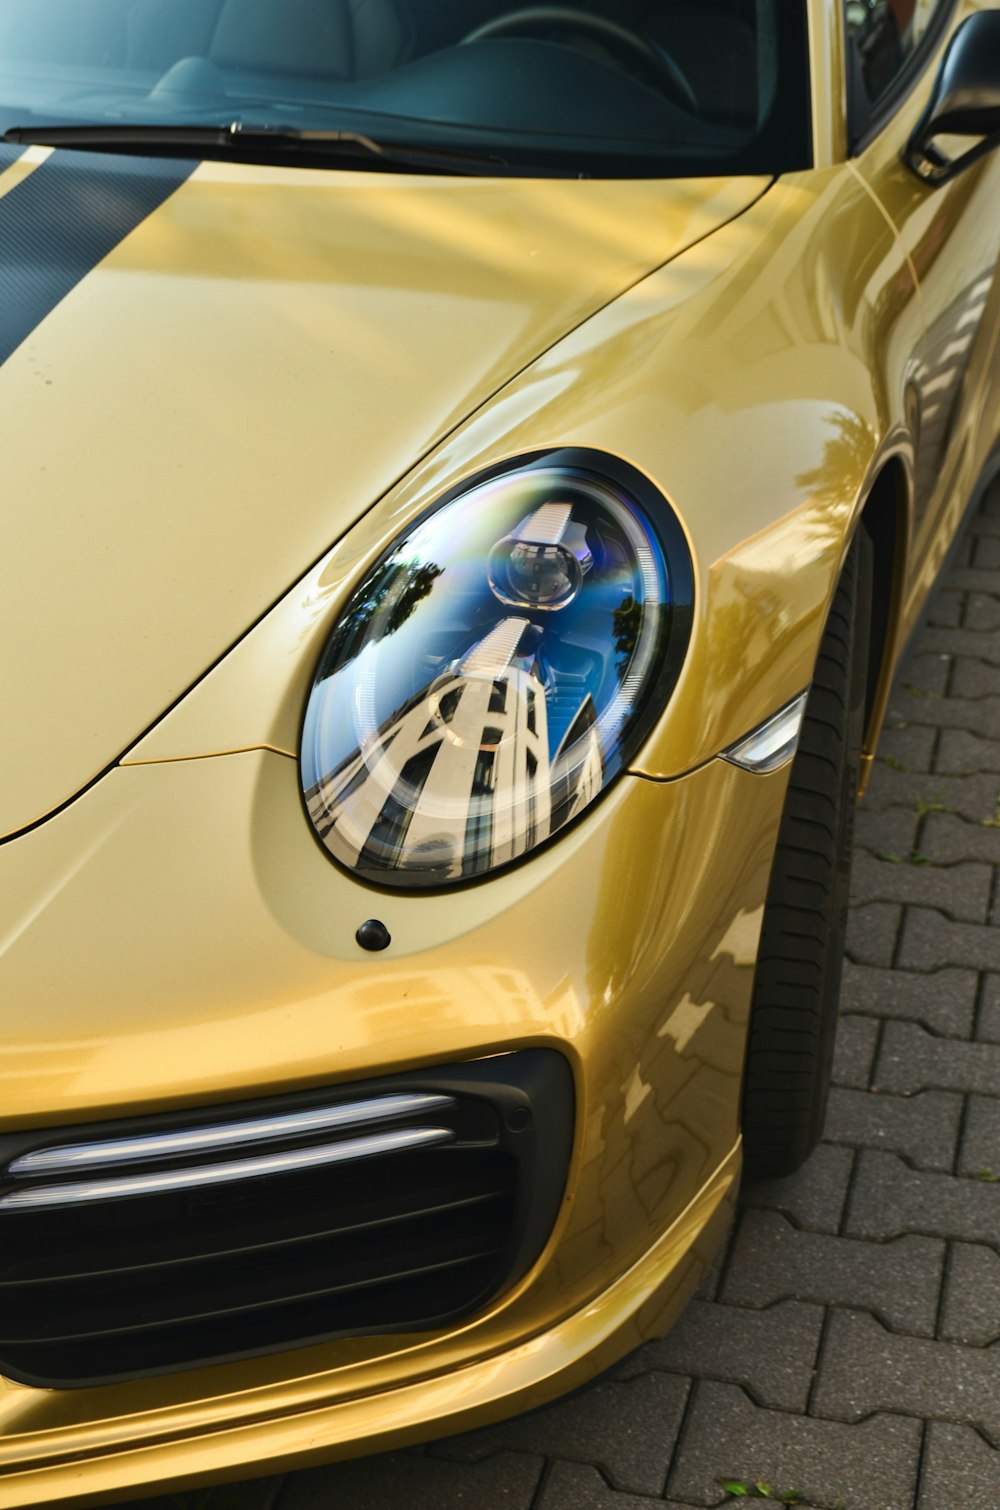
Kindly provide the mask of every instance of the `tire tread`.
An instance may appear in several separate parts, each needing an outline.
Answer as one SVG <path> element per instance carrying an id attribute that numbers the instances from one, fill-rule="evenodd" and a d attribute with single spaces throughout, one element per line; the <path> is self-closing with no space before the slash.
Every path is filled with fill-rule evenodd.
<path id="1" fill-rule="evenodd" d="M 839 581 L 822 638 L 780 825 L 760 941 L 751 1010 L 743 1099 L 744 1165 L 748 1177 L 778 1177 L 795 1171 L 817 1144 L 825 1119 L 843 952 L 853 820 L 863 719 L 870 615 L 871 545 L 862 527 L 858 532 Z"/>

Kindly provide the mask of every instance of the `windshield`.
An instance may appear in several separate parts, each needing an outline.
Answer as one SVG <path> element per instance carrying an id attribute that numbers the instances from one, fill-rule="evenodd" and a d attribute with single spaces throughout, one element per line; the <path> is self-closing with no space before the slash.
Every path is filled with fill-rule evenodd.
<path id="1" fill-rule="evenodd" d="M 505 0 L 0 0 L 0 130 L 49 125 L 243 126 L 295 131 L 343 130 L 398 144 L 480 152 L 511 171 L 555 171 L 608 176 L 788 171 L 810 165 L 807 40 L 802 0 L 583 0 L 573 5 L 524 5 Z"/>

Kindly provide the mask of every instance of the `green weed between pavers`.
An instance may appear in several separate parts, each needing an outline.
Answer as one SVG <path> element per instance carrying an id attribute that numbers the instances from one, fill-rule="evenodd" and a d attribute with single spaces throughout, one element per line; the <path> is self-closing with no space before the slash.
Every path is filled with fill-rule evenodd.
<path id="1" fill-rule="evenodd" d="M 895 864 L 908 864 L 918 866 L 927 866 L 932 863 L 929 857 L 914 849 L 909 855 L 903 855 L 887 852 L 880 852 L 877 857 L 884 862 Z"/>
<path id="2" fill-rule="evenodd" d="M 896 758 L 891 755 L 883 755 L 878 758 L 882 764 L 886 765 L 889 769 L 903 773 L 909 773 L 911 768 Z"/>
<path id="3" fill-rule="evenodd" d="M 767 1500 L 777 1504 L 806 1507 L 808 1502 L 797 1490 L 777 1491 L 764 1481 L 722 1480 L 720 1485 L 728 1495 L 735 1499 Z"/>

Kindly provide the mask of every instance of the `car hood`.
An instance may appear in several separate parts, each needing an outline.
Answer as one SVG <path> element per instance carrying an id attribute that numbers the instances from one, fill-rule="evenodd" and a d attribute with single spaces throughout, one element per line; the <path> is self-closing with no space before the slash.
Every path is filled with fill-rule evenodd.
<path id="1" fill-rule="evenodd" d="M 761 179 L 618 183 L 435 178 L 129 159 L 34 149 L 0 164 L 0 415 L 0 559 L 3 563 L 0 630 L 4 711 L 0 726 L 0 837 L 14 834 L 57 810 L 99 775 L 202 675 L 339 536 L 454 427 L 549 346 L 637 280 L 746 208 L 767 186 Z"/>

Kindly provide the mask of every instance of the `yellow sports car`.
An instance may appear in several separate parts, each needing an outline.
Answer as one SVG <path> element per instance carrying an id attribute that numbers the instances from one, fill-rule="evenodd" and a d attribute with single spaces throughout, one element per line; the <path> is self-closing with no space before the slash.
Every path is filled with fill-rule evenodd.
<path id="1" fill-rule="evenodd" d="M 968 508 L 998 469 L 1000 10 L 973 0 L 224 0 L 0 0 L 0 1028 L 0 1506 L 83 1505 L 324 1461 L 455 1431 L 536 1404 L 591 1377 L 676 1316 L 724 1233 L 739 1175 L 790 1172 L 821 1132 L 842 954 L 852 814 L 873 756 L 894 670 Z"/>

